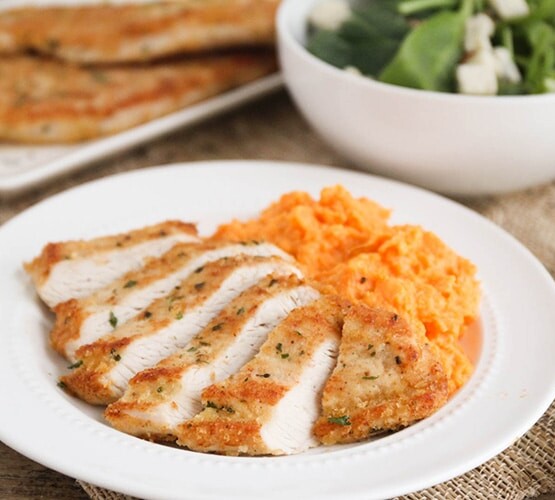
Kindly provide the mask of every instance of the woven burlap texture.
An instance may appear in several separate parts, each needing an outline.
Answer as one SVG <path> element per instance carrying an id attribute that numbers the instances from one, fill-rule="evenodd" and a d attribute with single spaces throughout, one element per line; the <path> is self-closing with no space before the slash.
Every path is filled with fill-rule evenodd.
<path id="1" fill-rule="evenodd" d="M 305 124 L 284 94 L 280 94 L 200 126 L 190 131 L 183 131 L 128 153 L 119 158 L 106 161 L 81 174 L 57 182 L 18 199 L 4 202 L 0 199 L 0 223 L 37 201 L 87 180 L 147 166 L 183 161 L 222 159 L 267 159 L 315 163 L 348 167 L 346 161 L 330 150 Z M 555 405 L 552 405 L 537 424 L 511 447 L 496 457 L 464 475 L 429 489 L 403 497 L 411 500 L 432 499 L 521 499 L 555 491 Z M 519 193 L 500 196 L 458 200 L 510 232 L 535 254 L 554 277 L 555 275 L 555 182 Z M 94 500 L 120 500 L 128 497 L 81 482 L 83 488 Z"/>

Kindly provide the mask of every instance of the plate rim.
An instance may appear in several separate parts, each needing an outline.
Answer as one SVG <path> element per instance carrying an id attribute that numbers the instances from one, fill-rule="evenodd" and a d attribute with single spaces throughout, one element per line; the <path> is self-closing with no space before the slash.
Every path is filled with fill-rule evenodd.
<path id="1" fill-rule="evenodd" d="M 206 167 L 224 168 L 235 167 L 275 168 L 312 169 L 318 170 L 325 169 L 339 175 L 354 176 L 387 185 L 394 186 L 398 189 L 409 191 L 455 207 L 482 224 L 486 223 L 487 227 L 512 245 L 528 260 L 528 264 L 533 266 L 534 270 L 550 283 L 554 299 L 555 295 L 552 278 L 540 262 L 515 238 L 492 222 L 468 208 L 434 193 L 396 181 L 385 179 L 367 174 L 324 166 L 285 162 L 236 160 L 237 161 L 217 161 L 182 163 L 153 167 L 146 169 L 118 174 L 86 183 L 82 185 L 66 190 L 31 207 L 10 220 L 0 227 L 0 242 L 7 229 L 17 224 L 26 217 L 31 217 L 50 203 L 55 203 L 69 193 L 75 193 L 84 190 L 97 188 L 103 184 L 111 184 L 115 178 L 127 178 L 131 176 L 151 176 L 160 171 L 168 171 L 174 169 Z M 530 413 L 526 422 L 521 425 L 521 435 L 538 420 L 549 406 L 555 394 L 555 382 L 552 382 L 551 395 L 546 393 L 543 404 L 536 407 L 534 412 Z M 497 454 L 508 446 L 510 442 L 499 443 L 495 452 L 491 455 L 493 448 L 460 465 L 455 475 L 461 474 Z M 45 462 L 39 454 L 30 453 L 26 450 L 21 452 L 17 440 L 6 436 L 6 432 L 0 426 L 0 438 L 8 445 L 35 460 L 41 463 Z M 113 483 L 99 485 L 131 494 L 140 495 L 142 490 L 116 488 Z M 430 484 L 431 477 L 423 487 L 432 485 L 449 478 L 437 474 Z M 67 468 L 62 470 L 49 464 L 44 465 L 68 474 Z M 99 484 L 88 477 L 82 479 L 89 482 Z M 516 436 L 511 436 L 509 440 L 513 440 Z"/>

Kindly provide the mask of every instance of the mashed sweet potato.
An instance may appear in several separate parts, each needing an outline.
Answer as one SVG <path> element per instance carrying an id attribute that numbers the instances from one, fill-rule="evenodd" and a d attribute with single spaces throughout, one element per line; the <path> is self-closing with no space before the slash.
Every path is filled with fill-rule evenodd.
<path id="1" fill-rule="evenodd" d="M 270 241 L 297 258 L 309 278 L 313 279 L 324 291 L 339 293 L 347 298 L 373 306 L 387 308 L 405 317 L 416 331 L 426 336 L 436 348 L 449 376 L 451 393 L 455 391 L 465 383 L 472 371 L 472 366 L 458 342 L 465 326 L 476 317 L 479 300 L 479 285 L 476 279 L 474 265 L 454 252 L 435 235 L 417 226 L 392 226 L 388 224 L 390 211 L 365 198 L 355 199 L 341 186 L 323 189 L 319 202 L 303 192 L 289 193 L 263 211 L 258 218 L 247 222 L 233 221 L 220 227 L 214 237 L 239 241 L 253 239 Z"/>

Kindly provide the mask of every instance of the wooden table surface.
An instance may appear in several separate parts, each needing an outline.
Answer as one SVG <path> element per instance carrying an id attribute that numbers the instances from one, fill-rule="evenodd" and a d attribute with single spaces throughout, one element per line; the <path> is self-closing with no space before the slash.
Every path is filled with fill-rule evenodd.
<path id="1" fill-rule="evenodd" d="M 83 172 L 56 181 L 12 200 L 0 199 L 0 224 L 32 204 L 74 185 L 119 172 L 155 165 L 183 161 L 222 159 L 269 159 L 306 162 L 348 167 L 346 162 L 328 148 L 310 129 L 294 109 L 288 97 L 284 93 L 280 93 L 223 116 L 218 117 L 191 130 L 184 130 L 95 165 Z M 84 499 L 88 497 L 74 480 L 35 463 L 0 443 L 0 499 L 28 499 L 35 498 L 58 499 Z M 490 198 L 476 200 L 464 200 L 465 203 L 511 231 L 516 236 L 526 237 L 526 244 L 542 261 L 555 276 L 555 253 L 551 245 L 546 245 L 541 230 L 538 236 L 529 235 L 527 226 L 521 227 L 512 220 L 511 209 L 498 211 L 499 203 L 494 204 Z M 534 217 L 535 201 L 545 198 L 550 187 L 541 187 L 522 195 L 530 204 L 530 217 Z M 553 223 L 545 229 L 553 231 Z M 553 496 L 545 499 L 555 500 Z"/>

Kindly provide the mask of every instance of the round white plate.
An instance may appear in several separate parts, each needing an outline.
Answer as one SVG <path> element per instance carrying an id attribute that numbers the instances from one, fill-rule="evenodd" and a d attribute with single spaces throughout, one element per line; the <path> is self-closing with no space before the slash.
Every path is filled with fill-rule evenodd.
<path id="1" fill-rule="evenodd" d="M 322 167 L 262 162 L 217 162 L 150 169 L 103 179 L 65 192 L 33 207 L 0 228 L 0 402 L 0 438 L 10 446 L 38 462 L 66 474 L 111 489 L 144 498 L 177 499 L 271 499 L 281 497 L 312 499 L 365 499 L 390 497 L 424 488 L 459 475 L 499 453 L 532 426 L 555 397 L 555 287 L 550 275 L 525 248 L 496 226 L 472 212 L 441 197 L 401 184 L 363 174 Z M 477 264 L 484 294 L 482 304 L 483 342 L 477 368 L 470 382 L 437 414 L 409 428 L 369 443 L 333 448 L 319 448 L 298 456 L 267 458 L 239 458 L 205 455 L 143 441 L 110 428 L 102 421 L 101 412 L 72 398 L 56 387 L 56 378 L 68 365 L 49 349 L 46 337 L 53 318 L 39 303 L 20 264 L 36 255 L 46 242 L 107 234 L 174 217 L 199 222 L 202 233 L 208 234 L 221 222 L 252 216 L 286 191 L 301 189 L 317 195 L 322 187 L 341 183 L 356 196 L 367 196 L 394 210 L 394 222 L 415 223 L 435 232 L 454 249 Z"/>

